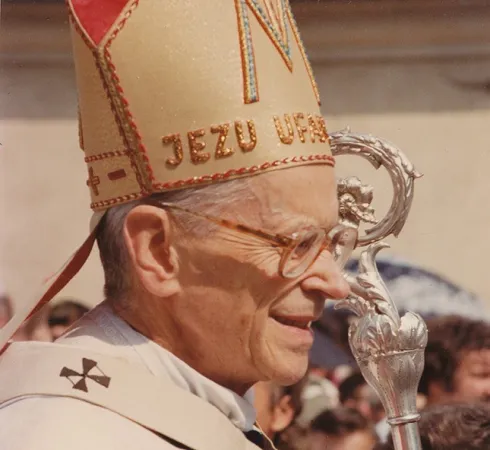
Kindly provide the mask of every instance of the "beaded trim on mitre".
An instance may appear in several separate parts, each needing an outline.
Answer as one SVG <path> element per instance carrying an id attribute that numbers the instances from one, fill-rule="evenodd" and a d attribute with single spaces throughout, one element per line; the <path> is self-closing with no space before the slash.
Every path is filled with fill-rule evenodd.
<path id="1" fill-rule="evenodd" d="M 335 159 L 330 155 L 315 155 L 292 157 L 265 163 L 258 165 L 236 169 L 232 169 L 226 172 L 196 177 L 164 183 L 157 183 L 153 185 L 154 193 L 187 187 L 209 184 L 214 182 L 227 180 L 246 175 L 250 175 L 262 172 L 274 167 L 274 168 L 290 164 L 300 164 L 320 162 L 333 167 L 335 166 Z M 93 203 L 90 205 L 92 209 L 100 209 L 135 200 L 149 195 L 147 193 L 141 192 L 131 194 Z"/>
<path id="2" fill-rule="evenodd" d="M 165 182 L 155 176 L 148 154 L 132 114 L 112 58 L 111 45 L 138 5 L 139 0 L 129 0 L 119 20 L 100 44 L 88 40 L 86 34 L 80 27 L 76 16 L 69 14 L 75 29 L 92 51 L 104 88 L 111 103 L 120 132 L 126 141 L 123 148 L 116 146 L 113 151 L 87 156 L 86 163 L 94 163 L 101 160 L 121 157 L 128 158 L 136 178 L 137 185 L 132 186 L 123 194 L 111 196 L 108 191 L 105 200 L 91 202 L 91 209 L 102 210 L 115 205 L 124 203 L 162 191 L 202 185 L 260 173 L 272 169 L 286 167 L 293 165 L 319 163 L 334 166 L 334 158 L 328 154 L 317 154 L 315 149 L 313 155 L 290 156 L 256 165 L 234 168 L 226 171 Z M 317 101 L 319 100 L 317 88 L 288 4 L 284 0 L 280 0 L 280 15 L 276 17 L 280 26 L 273 26 L 270 18 L 274 15 L 274 11 L 262 10 L 255 0 L 235 0 L 236 12 L 241 12 L 239 26 L 242 46 L 248 39 L 250 45 L 241 48 L 242 52 L 248 50 L 250 58 L 245 59 L 253 65 L 253 50 L 250 37 L 247 33 L 246 21 L 248 13 L 255 15 L 275 47 L 279 49 L 285 63 L 291 72 L 290 62 L 288 28 L 292 29 L 293 38 L 297 43 Z M 218 135 L 215 155 L 216 159 L 232 156 L 234 150 L 224 146 L 229 127 L 235 126 L 238 148 L 243 152 L 252 151 L 257 144 L 256 128 L 252 117 L 244 121 L 248 129 L 249 141 L 243 138 L 242 122 L 234 121 L 229 123 L 211 124 L 209 129 L 188 130 L 187 135 L 189 141 L 190 161 L 195 164 L 205 163 L 211 156 L 209 152 L 203 150 L 205 144 L 197 139 L 207 132 Z M 329 140 L 323 116 L 314 114 L 297 112 L 284 114 L 283 126 L 279 114 L 272 117 L 279 145 L 289 145 L 293 143 L 295 131 L 300 142 L 305 144 L 309 132 L 311 142 L 325 143 Z M 116 168 L 111 171 L 100 171 L 89 166 L 89 179 L 87 183 L 97 197 L 102 178 L 116 181 L 126 177 L 128 173 L 128 166 Z M 168 167 L 175 168 L 182 163 L 184 155 L 181 145 L 182 136 L 174 134 L 162 136 L 162 145 L 171 147 L 172 154 L 165 162 Z M 244 98 L 244 103 L 258 101 L 258 90 L 256 98 Z"/>

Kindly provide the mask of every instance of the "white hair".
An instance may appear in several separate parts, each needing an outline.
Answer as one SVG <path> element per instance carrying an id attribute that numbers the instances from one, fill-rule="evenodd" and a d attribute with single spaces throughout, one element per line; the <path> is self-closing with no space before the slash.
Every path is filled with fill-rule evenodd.
<path id="1" fill-rule="evenodd" d="M 109 209 L 100 225 L 97 240 L 105 277 L 105 285 L 104 289 L 106 298 L 115 301 L 123 301 L 131 291 L 132 283 L 129 256 L 123 236 L 124 223 L 129 212 L 136 206 L 144 204 L 146 200 L 142 199 Z M 198 188 L 192 188 L 155 194 L 151 197 L 166 203 L 171 203 L 196 212 L 204 211 L 211 215 L 218 215 L 230 204 L 234 205 L 244 201 L 257 199 L 257 197 L 252 186 L 252 179 L 244 178 Z M 195 234 L 202 235 L 210 234 L 215 226 L 210 222 L 185 213 L 172 212 L 173 216 L 178 220 L 178 225 Z M 238 207 L 235 211 L 241 211 Z"/>

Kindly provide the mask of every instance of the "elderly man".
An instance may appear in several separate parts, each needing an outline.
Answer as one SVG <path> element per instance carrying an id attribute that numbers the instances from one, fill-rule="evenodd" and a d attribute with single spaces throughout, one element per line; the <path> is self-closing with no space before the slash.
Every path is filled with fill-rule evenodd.
<path id="1" fill-rule="evenodd" d="M 351 408 L 341 406 L 336 408 L 322 412 L 312 421 L 310 429 L 310 450 L 371 450 L 376 442 L 376 438 L 374 428 L 367 418 L 362 415 L 358 410 Z"/>
<path id="2" fill-rule="evenodd" d="M 285 385 L 297 382 L 305 373 L 313 337 L 310 324 L 321 316 L 325 298 L 342 299 L 349 293 L 341 269 L 356 243 L 356 230 L 339 226 L 336 185 L 325 125 L 318 108 L 318 92 L 287 2 L 251 1 L 71 0 L 70 9 L 79 93 L 81 143 L 87 163 L 94 215 L 92 233 L 40 300 L 46 303 L 82 265 L 96 238 L 105 275 L 105 301 L 81 319 L 69 333 L 53 344 L 13 344 L 4 352 L 0 365 L 0 440 L 4 449 L 169 449 L 219 450 L 273 448 L 257 426 L 250 390 L 257 381 L 272 381 Z"/>

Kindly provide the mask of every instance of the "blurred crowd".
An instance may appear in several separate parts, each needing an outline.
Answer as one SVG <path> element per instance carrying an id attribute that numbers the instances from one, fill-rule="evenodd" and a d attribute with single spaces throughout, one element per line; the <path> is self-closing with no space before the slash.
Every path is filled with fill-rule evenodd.
<path id="1" fill-rule="evenodd" d="M 318 367 L 312 363 L 309 372 L 301 382 L 296 385 L 284 388 L 268 383 L 260 383 L 256 387 L 256 400 L 259 422 L 279 450 L 394 450 L 383 406 L 375 393 L 354 366 L 339 366 L 332 368 Z M 423 450 L 490 450 L 490 323 L 457 315 L 449 315 L 426 320 L 429 330 L 429 340 L 425 355 L 426 362 L 419 388 L 417 405 L 421 414 L 420 427 Z"/>
<path id="2" fill-rule="evenodd" d="M 380 261 L 378 267 L 401 313 L 408 310 L 417 312 L 425 318 L 429 329 L 429 339 L 425 354 L 425 366 L 419 386 L 417 405 L 421 413 L 420 428 L 423 450 L 490 450 L 490 325 L 484 303 L 474 296 L 432 273 L 397 261 Z M 348 326 L 355 317 L 347 311 L 334 309 L 333 305 L 327 303 L 322 319 L 313 324 L 315 340 L 310 356 L 310 366 L 307 374 L 298 384 L 285 387 L 269 382 L 258 383 L 254 388 L 254 400 L 257 413 L 257 421 L 263 431 L 279 450 L 394 450 L 390 429 L 382 403 L 357 369 L 348 345 Z M 53 307 L 47 306 L 30 318 L 14 336 L 14 340 L 31 340 L 54 341 L 89 310 L 82 303 L 73 299 L 58 299 Z M 0 327 L 13 315 L 12 301 L 5 294 L 0 296 Z M 355 261 L 350 268 L 355 271 Z"/>
<path id="3" fill-rule="evenodd" d="M 53 306 L 48 304 L 29 318 L 19 329 L 11 339 L 15 341 L 37 341 L 52 342 L 66 332 L 68 329 L 90 309 L 81 302 L 74 299 L 62 299 L 56 301 Z M 13 303 L 9 296 L 5 293 L 0 293 L 0 328 L 6 324 L 12 316 L 14 311 Z"/>

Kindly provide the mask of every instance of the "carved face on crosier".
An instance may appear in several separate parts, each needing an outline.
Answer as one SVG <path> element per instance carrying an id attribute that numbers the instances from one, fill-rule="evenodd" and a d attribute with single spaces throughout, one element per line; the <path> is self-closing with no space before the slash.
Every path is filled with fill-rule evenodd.
<path id="1" fill-rule="evenodd" d="M 80 144 L 85 153 L 93 210 L 100 210 L 158 192 L 210 183 L 308 164 L 333 165 L 325 122 L 320 112 L 318 90 L 287 0 L 257 0 L 171 1 L 149 0 L 69 0 L 79 100 Z"/>

